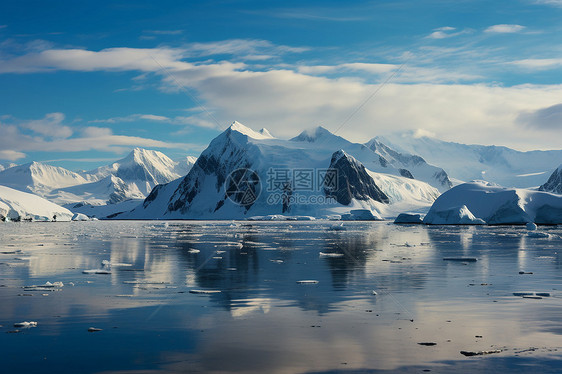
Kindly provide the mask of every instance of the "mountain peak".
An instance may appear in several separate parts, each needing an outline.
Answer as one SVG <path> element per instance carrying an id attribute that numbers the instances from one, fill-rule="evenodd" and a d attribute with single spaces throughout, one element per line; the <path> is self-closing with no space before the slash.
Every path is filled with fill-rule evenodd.
<path id="1" fill-rule="evenodd" d="M 293 141 L 299 141 L 314 142 L 319 139 L 330 136 L 336 137 L 338 136 L 334 134 L 327 129 L 322 126 L 317 126 L 317 127 L 310 129 L 305 130 L 301 132 L 298 136 L 291 139 Z"/>
<path id="2" fill-rule="evenodd" d="M 235 132 L 248 136 L 249 138 L 258 139 L 268 139 L 272 138 L 272 137 L 266 129 L 265 132 L 267 133 L 263 133 L 255 131 L 248 127 L 236 121 L 235 121 L 229 126 L 230 127 L 226 130 L 230 132 Z"/>

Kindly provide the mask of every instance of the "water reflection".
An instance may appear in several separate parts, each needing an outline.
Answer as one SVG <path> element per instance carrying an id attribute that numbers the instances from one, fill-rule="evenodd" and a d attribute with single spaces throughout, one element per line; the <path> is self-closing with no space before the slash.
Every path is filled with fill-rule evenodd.
<path id="1" fill-rule="evenodd" d="M 532 357 L 559 356 L 557 352 L 562 325 L 557 317 L 560 312 L 560 228 L 547 228 L 551 239 L 529 238 L 521 227 L 446 227 L 398 226 L 386 223 L 346 223 L 347 231 L 332 231 L 330 222 L 258 223 L 234 222 L 75 222 L 54 224 L 28 223 L 5 225 L 0 235 L 0 321 L 5 333 L 15 321 L 37 320 L 40 327 L 17 334 L 0 334 L 0 346 L 9 356 L 34 345 L 38 355 L 49 354 L 52 369 L 58 372 L 76 372 L 77 366 L 69 365 L 66 356 L 73 354 L 77 363 L 92 359 L 80 347 L 87 338 L 101 360 L 83 372 L 143 369 L 185 371 L 299 372 L 379 369 L 389 370 L 448 365 L 447 361 L 464 362 L 459 350 L 501 347 L 503 358 L 514 357 L 516 350 L 537 347 Z M 27 292 L 21 287 L 60 280 L 66 284 L 59 292 Z M 113 264 L 111 275 L 84 275 L 81 270 L 99 268 L 103 259 Z M 521 291 L 551 293 L 543 299 L 523 299 L 512 294 Z M 478 262 L 442 261 L 444 257 L 476 257 Z M 84 332 L 89 325 L 100 325 L 105 331 L 93 336 Z M 37 370 L 43 362 L 37 358 L 24 364 L 29 371 Z M 56 341 L 64 354 L 40 347 Z M 193 289 L 222 291 L 214 294 L 190 294 Z M 22 363 L 10 358 L 5 367 L 14 369 Z M 433 348 L 416 344 L 425 341 L 437 342 Z M 317 280 L 317 284 L 297 284 L 304 280 Z"/>

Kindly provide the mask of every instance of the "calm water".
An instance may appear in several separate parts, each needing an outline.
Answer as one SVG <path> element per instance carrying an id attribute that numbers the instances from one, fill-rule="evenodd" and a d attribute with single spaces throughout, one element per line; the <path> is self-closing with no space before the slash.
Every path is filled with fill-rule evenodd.
<path id="1" fill-rule="evenodd" d="M 560 372 L 562 368 L 562 228 L 541 228 L 550 238 L 530 238 L 522 227 L 446 227 L 398 226 L 383 222 L 345 224 L 346 231 L 331 230 L 332 222 L 255 223 L 239 222 L 96 222 L 1 224 L 0 233 L 0 373 L 140 373 L 231 372 L 267 373 L 382 372 Z M 111 274 L 83 274 L 83 270 L 101 268 L 104 259 L 112 263 Z M 465 358 L 459 351 L 478 351 L 501 349 L 500 353 Z M 64 286 L 41 291 L 24 287 L 62 281 Z M 541 299 L 514 297 L 513 292 L 550 293 Z M 38 327 L 16 329 L 13 324 L 24 321 L 38 321 Z M 445 257 L 477 257 L 477 262 L 443 261 Z M 192 290 L 221 291 L 208 294 L 192 294 Z M 321 256 L 319 252 L 343 254 L 339 257 Z M 298 284 L 302 280 L 315 280 L 319 283 Z M 417 344 L 422 342 L 437 343 L 431 346 Z M 88 332 L 90 326 L 103 331 Z"/>

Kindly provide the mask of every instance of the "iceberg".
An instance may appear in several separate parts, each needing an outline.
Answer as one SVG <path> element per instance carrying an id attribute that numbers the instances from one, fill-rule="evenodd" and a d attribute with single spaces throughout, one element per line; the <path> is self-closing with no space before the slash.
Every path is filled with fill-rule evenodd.
<path id="1" fill-rule="evenodd" d="M 507 188 L 483 181 L 473 181 L 468 183 L 461 184 L 444 193 L 435 201 L 424 219 L 424 224 L 479 224 L 502 225 L 525 225 L 529 223 L 554 225 L 562 223 L 562 196 L 552 193 L 527 189 Z"/>

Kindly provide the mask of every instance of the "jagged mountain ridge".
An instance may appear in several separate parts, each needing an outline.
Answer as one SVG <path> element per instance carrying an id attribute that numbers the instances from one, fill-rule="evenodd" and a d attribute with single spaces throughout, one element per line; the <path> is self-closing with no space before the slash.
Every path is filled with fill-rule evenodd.
<path id="1" fill-rule="evenodd" d="M 541 185 L 539 188 L 540 191 L 550 192 L 558 194 L 562 194 L 562 165 L 560 165 L 551 175 L 545 184 Z"/>
<path id="2" fill-rule="evenodd" d="M 77 205 L 92 205 L 96 206 L 116 203 L 132 199 L 141 200 L 147 196 L 155 185 L 168 182 L 186 175 L 189 171 L 196 159 L 190 156 L 177 161 L 172 160 L 161 152 L 135 148 L 124 158 L 109 165 L 100 167 L 89 172 L 76 173 L 63 168 L 37 162 L 14 166 L 0 172 L 0 184 L 25 192 L 31 192 L 57 204 L 64 205 L 71 208 Z"/>
<path id="3" fill-rule="evenodd" d="M 214 139 L 201 155 L 188 175 L 180 181 L 156 187 L 139 208 L 117 218 L 157 218 L 224 219 L 245 218 L 255 215 L 281 214 L 322 216 L 345 211 L 354 208 L 368 209 L 376 214 L 383 212 L 387 202 L 395 203 L 400 201 L 428 205 L 438 196 L 439 192 L 424 182 L 399 176 L 375 173 L 381 184 L 385 185 L 391 193 L 385 198 L 385 190 L 377 196 L 379 189 L 373 177 L 373 173 L 363 161 L 379 160 L 379 156 L 364 145 L 353 143 L 332 134 L 326 129 L 318 128 L 290 140 L 277 139 L 252 130 L 236 122 Z M 337 167 L 353 185 L 348 184 L 351 198 L 343 204 L 334 201 L 311 204 L 305 203 L 285 203 L 298 195 L 303 200 L 320 197 L 324 199 L 331 196 L 317 185 L 307 191 L 298 187 L 293 179 L 282 188 L 270 190 L 271 173 L 286 170 L 323 170 L 331 167 L 333 157 L 335 162 L 343 158 L 343 164 Z M 225 183 L 233 171 L 245 168 L 253 170 L 263 185 L 261 193 L 252 204 L 238 204 L 227 194 L 231 182 Z M 272 197 L 280 197 L 273 202 Z M 406 199 L 406 190 L 410 194 Z"/>
<path id="4" fill-rule="evenodd" d="M 33 161 L 25 164 L 12 167 L 4 170 L 0 172 L 0 184 L 18 190 L 26 192 L 30 192 L 43 197 L 51 190 L 57 188 L 73 186 L 86 183 L 92 180 L 91 177 L 81 175 L 63 168 L 37 162 Z"/>
<path id="5" fill-rule="evenodd" d="M 407 132 L 375 137 L 374 139 L 387 145 L 396 151 L 419 155 L 430 163 L 436 164 L 443 168 L 452 179 L 459 183 L 463 181 L 480 180 L 486 180 L 506 187 L 533 188 L 545 183 L 550 172 L 562 162 L 562 150 L 537 151 L 528 151 L 524 152 L 501 146 L 470 145 L 445 141 L 426 136 L 417 136 L 413 133 Z"/>

